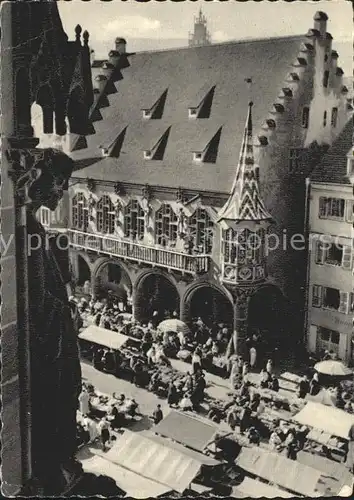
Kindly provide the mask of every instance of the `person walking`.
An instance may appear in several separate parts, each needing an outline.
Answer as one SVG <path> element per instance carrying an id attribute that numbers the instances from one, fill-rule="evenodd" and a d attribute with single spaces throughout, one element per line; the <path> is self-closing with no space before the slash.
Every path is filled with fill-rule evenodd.
<path id="1" fill-rule="evenodd" d="M 251 370 L 252 369 L 254 369 L 256 365 L 257 355 L 257 351 L 255 347 L 253 346 L 252 346 L 249 351 L 250 363 Z"/>
<path id="2" fill-rule="evenodd" d="M 310 384 L 307 376 L 305 376 L 300 380 L 298 390 L 298 396 L 300 399 L 304 399 L 309 392 L 310 390 Z"/>
<path id="3" fill-rule="evenodd" d="M 152 416 L 155 425 L 157 425 L 163 418 L 163 414 L 160 403 L 159 403 L 153 413 L 153 418 Z"/>
<path id="4" fill-rule="evenodd" d="M 193 372 L 194 374 L 201 370 L 201 358 L 200 349 L 197 347 L 194 352 L 192 358 L 192 366 Z"/>
<path id="5" fill-rule="evenodd" d="M 109 423 L 105 417 L 100 420 L 100 421 L 97 426 L 98 432 L 100 436 L 101 440 L 102 451 L 106 451 L 107 447 L 106 448 L 106 443 L 110 441 L 110 427 Z"/>
<path id="6" fill-rule="evenodd" d="M 79 408 L 81 413 L 84 417 L 90 413 L 89 403 L 90 399 L 89 395 L 86 389 L 84 388 L 80 394 L 79 397 Z"/>
<path id="7" fill-rule="evenodd" d="M 273 363 L 271 359 L 268 359 L 266 366 L 266 372 L 270 375 L 272 375 L 273 371 Z"/>

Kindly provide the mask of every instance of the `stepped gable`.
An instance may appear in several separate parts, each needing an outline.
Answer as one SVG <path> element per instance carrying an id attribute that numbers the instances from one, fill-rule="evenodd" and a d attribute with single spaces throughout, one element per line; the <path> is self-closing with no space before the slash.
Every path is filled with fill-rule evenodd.
<path id="1" fill-rule="evenodd" d="M 351 184 L 347 174 L 347 167 L 348 155 L 353 146 L 354 126 L 353 121 L 353 117 L 351 117 L 328 151 L 324 156 L 319 164 L 316 166 L 311 175 L 311 181 L 314 182 L 343 184 Z"/>
<path id="2" fill-rule="evenodd" d="M 99 180 L 127 182 L 201 190 L 228 193 L 234 180 L 235 158 L 239 157 L 241 144 L 234 138 L 242 137 L 249 98 L 249 93 L 244 81 L 245 75 L 251 75 L 257 91 L 253 97 L 255 131 L 259 130 L 274 104 L 276 97 L 283 89 L 286 75 L 293 71 L 292 65 L 298 56 L 302 44 L 307 41 L 306 36 L 289 37 L 231 42 L 206 46 L 137 53 L 128 56 L 129 66 L 121 70 L 122 80 L 113 82 L 119 92 L 106 96 L 108 106 L 100 108 L 101 120 L 94 123 L 96 133 L 87 138 L 87 148 L 75 151 L 73 157 L 79 167 L 74 176 Z M 193 152 L 202 150 L 221 127 L 222 131 L 216 154 L 216 162 L 195 162 Z M 100 148 L 101 144 L 110 144 L 125 126 L 127 129 L 119 158 L 103 157 Z M 215 87 L 209 117 L 190 119 L 189 108 L 199 106 L 201 100 L 214 85 Z M 161 136 L 171 126 L 166 149 L 162 160 L 144 159 L 144 150 L 150 150 Z M 143 110 L 150 109 L 156 101 L 167 89 L 167 96 L 161 119 L 147 119 L 143 117 Z"/>

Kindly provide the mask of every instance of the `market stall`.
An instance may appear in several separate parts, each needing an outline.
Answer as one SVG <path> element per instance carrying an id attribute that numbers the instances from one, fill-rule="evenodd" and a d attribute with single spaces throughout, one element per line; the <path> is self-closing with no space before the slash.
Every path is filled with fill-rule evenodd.
<path id="1" fill-rule="evenodd" d="M 269 485 L 249 477 L 245 477 L 245 478 L 239 486 L 232 488 L 232 492 L 230 496 L 233 498 L 258 498 L 262 497 L 269 498 L 292 498 L 293 495 L 281 489 L 274 486 Z"/>
<path id="2" fill-rule="evenodd" d="M 159 440 L 141 433 L 135 433 L 126 430 L 117 440 L 116 444 L 105 454 L 105 458 L 111 462 L 130 470 L 133 472 L 167 487 L 172 490 L 182 493 L 188 489 L 203 465 L 212 466 L 218 462 L 208 457 L 190 450 L 174 446 L 169 444 L 168 440 Z"/>
<path id="3" fill-rule="evenodd" d="M 218 430 L 217 427 L 211 424 L 202 422 L 201 420 L 192 416 L 176 411 L 171 411 L 161 422 L 152 429 L 154 433 L 174 440 L 175 441 L 195 450 L 203 451 L 210 440 L 212 440 Z"/>
<path id="4" fill-rule="evenodd" d="M 126 492 L 126 496 L 137 499 L 156 498 L 171 492 L 171 488 L 168 487 L 150 479 L 148 479 L 138 474 L 111 462 L 105 458 L 95 455 L 94 456 L 81 461 L 83 466 L 84 471 L 98 475 L 104 474 L 114 480 L 119 488 Z"/>
<path id="5" fill-rule="evenodd" d="M 293 420 L 300 424 L 319 429 L 333 436 L 339 437 L 347 440 L 351 426 L 354 425 L 354 415 L 348 413 L 337 408 L 329 407 L 319 403 L 311 402 L 307 402 L 305 407 L 293 417 Z"/>
<path id="6" fill-rule="evenodd" d="M 236 461 L 237 465 L 249 473 L 255 476 L 267 481 L 272 484 L 285 489 L 296 494 L 313 497 L 320 497 L 319 489 L 322 473 L 314 468 L 304 465 L 296 461 L 288 459 L 281 455 L 259 448 L 247 448 L 243 448 Z"/>

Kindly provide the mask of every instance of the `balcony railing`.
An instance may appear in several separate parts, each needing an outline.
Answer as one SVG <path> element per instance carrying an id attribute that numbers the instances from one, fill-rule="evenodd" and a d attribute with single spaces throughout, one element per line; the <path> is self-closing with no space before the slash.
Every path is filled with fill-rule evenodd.
<path id="1" fill-rule="evenodd" d="M 200 274 L 208 272 L 209 268 L 210 258 L 208 255 L 189 255 L 164 248 L 152 247 L 126 240 L 121 240 L 108 235 L 99 235 L 73 230 L 68 230 L 69 240 L 72 247 L 95 251 L 106 255 L 119 257 L 134 261 L 146 263 L 193 274 Z"/>

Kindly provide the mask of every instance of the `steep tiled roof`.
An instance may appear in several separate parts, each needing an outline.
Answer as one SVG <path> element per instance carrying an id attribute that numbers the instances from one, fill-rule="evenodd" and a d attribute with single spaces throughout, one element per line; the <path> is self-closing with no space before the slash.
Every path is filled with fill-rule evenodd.
<path id="1" fill-rule="evenodd" d="M 353 118 L 351 118 L 321 161 L 314 170 L 311 175 L 311 180 L 315 182 L 347 184 L 351 184 L 347 175 L 347 156 L 353 144 L 353 134 L 354 130 L 353 125 Z"/>
<path id="2" fill-rule="evenodd" d="M 118 92 L 108 96 L 110 106 L 100 110 L 104 119 L 95 123 L 96 134 L 87 138 L 88 148 L 73 152 L 73 160 L 85 160 L 85 166 L 90 161 L 95 164 L 74 172 L 75 177 L 91 178 L 124 182 L 148 183 L 152 185 L 175 186 L 228 193 L 234 180 L 235 169 L 239 156 L 249 95 L 249 91 L 245 81 L 246 76 L 253 79 L 254 124 L 257 131 L 271 108 L 298 53 L 304 36 L 233 42 L 197 47 L 134 54 L 129 57 L 130 67 L 122 69 L 123 79 L 116 84 Z M 221 126 L 222 130 L 216 163 L 193 162 L 193 152 L 202 150 Z M 188 107 L 199 106 L 203 95 L 216 85 L 211 107 L 210 118 L 188 119 Z M 152 147 L 169 126 L 171 128 L 163 160 L 144 160 L 143 151 Z M 102 157 L 99 147 L 111 144 L 117 134 L 127 126 L 126 133 L 119 158 Z M 167 88 L 167 96 L 162 119 L 144 119 L 142 109 L 150 109 Z"/>

